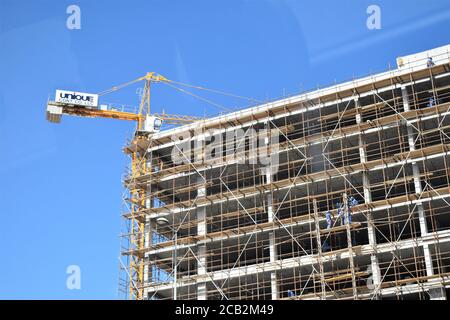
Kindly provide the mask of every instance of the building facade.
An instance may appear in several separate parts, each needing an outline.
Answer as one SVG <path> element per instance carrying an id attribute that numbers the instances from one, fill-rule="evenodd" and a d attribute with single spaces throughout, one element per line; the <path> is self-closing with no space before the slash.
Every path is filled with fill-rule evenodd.
<path id="1" fill-rule="evenodd" d="M 132 299 L 446 299 L 450 284 L 450 115 L 450 45 L 398 59 L 396 69 L 261 105 L 135 139 L 124 148 L 126 153 L 137 150 L 141 157 L 131 159 L 132 173 L 124 176 L 126 209 L 122 269 L 125 276 L 122 283 Z"/>

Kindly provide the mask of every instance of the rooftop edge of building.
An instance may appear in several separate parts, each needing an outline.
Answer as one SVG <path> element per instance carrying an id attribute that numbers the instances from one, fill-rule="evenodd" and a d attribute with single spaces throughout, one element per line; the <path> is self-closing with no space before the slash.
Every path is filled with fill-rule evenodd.
<path id="1" fill-rule="evenodd" d="M 428 70 L 427 61 L 431 56 L 436 67 L 446 65 L 450 63 L 450 44 L 444 46 L 397 58 L 397 69 L 385 71 L 377 74 L 359 78 L 353 80 L 340 83 L 325 88 L 312 90 L 285 98 L 243 109 L 217 116 L 197 122 L 161 131 L 152 135 L 151 139 L 156 140 L 170 137 L 175 134 L 197 130 L 201 128 L 212 128 L 217 126 L 240 118 L 253 117 L 263 114 L 265 115 L 269 112 L 276 108 L 290 105 L 301 102 L 317 99 L 321 101 L 326 97 L 331 95 L 336 96 L 337 92 L 342 99 L 357 94 L 368 86 L 372 86 L 376 83 L 382 83 L 395 77 L 400 77 L 413 73 Z"/>

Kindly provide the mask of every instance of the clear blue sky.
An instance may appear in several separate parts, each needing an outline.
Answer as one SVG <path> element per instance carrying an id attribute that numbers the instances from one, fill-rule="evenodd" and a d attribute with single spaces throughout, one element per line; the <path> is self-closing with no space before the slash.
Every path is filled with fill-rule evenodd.
<path id="1" fill-rule="evenodd" d="M 64 117 L 60 126 L 45 121 L 45 107 L 48 95 L 53 95 L 56 88 L 90 92 L 97 92 L 138 77 L 149 71 L 156 71 L 171 79 L 261 99 L 273 98 L 349 78 L 387 69 L 389 63 L 394 66 L 396 57 L 448 44 L 450 25 L 450 4 L 448 0 L 316 1 L 249 0 L 235 1 L 101 1 L 47 1 L 0 0 L 0 239 L 0 298 L 28 298 L 117 299 L 118 265 L 122 185 L 121 179 L 127 160 L 121 151 L 127 137 L 132 133 L 133 124 L 114 120 Z M 153 91 L 153 109 L 193 115 L 216 114 L 221 110 L 156 84 Z M 366 26 L 366 9 L 372 3 L 381 7 L 382 30 L 368 30 Z M 81 7 L 81 30 L 67 30 L 66 25 L 66 9 L 71 3 Z M 82 290 L 66 290 L 67 265 L 80 265 Z M 108 101 L 136 105 L 138 100 L 135 86 L 104 98 Z M 228 106 L 245 106 L 245 102 L 208 96 L 215 101 Z"/>

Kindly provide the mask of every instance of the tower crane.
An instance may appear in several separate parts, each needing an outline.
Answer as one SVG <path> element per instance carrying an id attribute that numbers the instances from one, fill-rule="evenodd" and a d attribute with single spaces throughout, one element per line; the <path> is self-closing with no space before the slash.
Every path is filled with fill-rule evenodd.
<path id="1" fill-rule="evenodd" d="M 47 102 L 47 120 L 54 123 L 59 123 L 63 114 L 68 115 L 86 117 L 109 118 L 121 120 L 137 121 L 137 132 L 150 134 L 159 131 L 163 122 L 167 124 L 186 124 L 202 120 L 202 118 L 184 115 L 168 114 L 164 112 L 150 114 L 150 88 L 152 83 L 159 82 L 171 83 L 172 81 L 159 74 L 152 72 L 148 72 L 147 74 L 134 80 L 128 82 L 111 88 L 96 94 L 58 90 L 56 92 L 55 100 Z M 145 81 L 144 90 L 141 100 L 138 112 L 132 112 L 110 108 L 106 105 L 98 105 L 98 97 L 118 90 L 141 81 Z"/>
<path id="2" fill-rule="evenodd" d="M 181 115 L 163 113 L 151 113 L 150 106 L 150 88 L 153 83 L 163 83 L 179 91 L 193 96 L 216 107 L 226 109 L 225 107 L 176 86 L 181 85 L 191 88 L 254 102 L 261 102 L 254 99 L 215 90 L 174 81 L 154 72 L 148 72 L 146 75 L 96 94 L 61 90 L 57 90 L 54 100 L 48 101 L 46 112 L 47 120 L 54 123 L 60 123 L 63 115 L 98 118 L 107 118 L 130 121 L 135 121 L 138 125 L 131 145 L 124 151 L 131 156 L 131 174 L 127 187 L 129 194 L 127 201 L 129 203 L 130 213 L 125 219 L 129 219 L 129 230 L 127 234 L 129 241 L 129 252 L 135 252 L 128 254 L 127 285 L 130 299 L 144 299 L 144 280 L 145 256 L 142 254 L 145 242 L 144 221 L 139 217 L 138 212 L 147 206 L 146 199 L 147 190 L 145 185 L 136 183 L 136 178 L 147 173 L 153 167 L 148 165 L 147 152 L 149 143 L 153 134 L 160 131 L 163 123 L 170 124 L 187 124 L 203 120 L 203 118 Z M 128 86 L 143 81 L 145 82 L 143 94 L 137 112 L 129 112 L 98 103 L 100 96 L 116 91 Z M 124 267 L 121 259 L 121 266 Z"/>
<path id="3" fill-rule="evenodd" d="M 133 121 L 137 122 L 137 129 L 132 143 L 136 146 L 143 140 L 148 140 L 152 134 L 157 132 L 161 129 L 163 122 L 167 124 L 186 124 L 202 120 L 203 118 L 181 115 L 168 114 L 164 112 L 160 113 L 150 113 L 150 89 L 152 83 L 162 82 L 168 84 L 172 81 L 154 72 L 149 72 L 144 76 L 101 92 L 96 94 L 60 90 L 56 90 L 55 101 L 48 101 L 46 110 L 47 120 L 54 123 L 60 123 L 62 115 L 66 115 L 97 118 L 109 118 L 121 120 Z M 145 197 L 146 193 L 145 187 L 139 187 L 134 183 L 130 183 L 129 192 L 130 215 L 129 222 L 130 228 L 128 236 L 130 249 L 143 249 L 145 241 L 144 228 L 144 222 L 136 217 L 136 213 L 146 205 Z M 144 89 L 138 111 L 134 112 L 119 110 L 98 103 L 99 96 L 105 95 L 141 81 L 145 82 Z M 128 256 L 128 269 L 127 274 L 130 299 L 144 299 L 144 270 L 145 260 L 143 256 L 138 254 Z M 140 174 L 145 174 L 148 170 L 146 155 L 147 150 L 136 147 L 127 149 L 131 159 L 131 179 L 135 178 Z"/>

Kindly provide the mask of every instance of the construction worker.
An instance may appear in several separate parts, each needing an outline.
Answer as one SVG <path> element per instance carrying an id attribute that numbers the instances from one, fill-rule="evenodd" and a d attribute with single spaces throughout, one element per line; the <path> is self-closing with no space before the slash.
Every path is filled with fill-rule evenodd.
<path id="1" fill-rule="evenodd" d="M 325 215 L 327 226 L 326 230 L 327 229 L 331 229 L 333 223 L 332 219 L 332 215 L 330 211 L 327 211 Z M 328 251 L 331 249 L 329 244 L 328 243 L 328 239 L 329 235 L 327 235 L 324 242 L 322 246 L 323 251 Z"/>
<path id="2" fill-rule="evenodd" d="M 348 223 L 351 224 L 352 222 L 352 218 L 353 210 L 352 208 L 357 205 L 358 205 L 359 202 L 352 196 L 351 195 L 348 199 L 348 210 L 349 208 L 348 217 Z M 347 221 L 346 222 L 347 224 Z"/>
<path id="3" fill-rule="evenodd" d="M 288 297 L 294 297 L 295 295 L 295 293 L 291 290 L 288 289 Z"/>
<path id="4" fill-rule="evenodd" d="M 348 204 L 349 208 L 351 208 L 359 204 L 358 200 L 357 200 L 352 196 L 350 196 L 348 200 Z"/>
<path id="5" fill-rule="evenodd" d="M 326 218 L 327 225 L 327 229 L 330 229 L 332 226 L 332 216 L 330 211 L 327 211 L 325 216 Z"/>
<path id="6" fill-rule="evenodd" d="M 353 207 L 357 206 L 359 203 L 357 199 L 355 197 L 351 196 L 348 199 L 348 224 L 352 224 Z M 352 238 L 352 245 L 356 245 L 355 231 L 354 233 L 354 231 L 350 232 L 352 233 L 351 240 Z M 358 231 L 357 231 L 358 233 L 360 232 Z"/>
<path id="7" fill-rule="evenodd" d="M 427 61 L 427 67 L 430 68 L 434 66 L 435 66 L 435 64 L 432 57 L 429 57 Z"/>
<path id="8" fill-rule="evenodd" d="M 429 100 L 429 102 L 427 106 L 429 107 L 433 107 L 435 105 L 435 101 L 434 97 L 430 97 Z"/>

